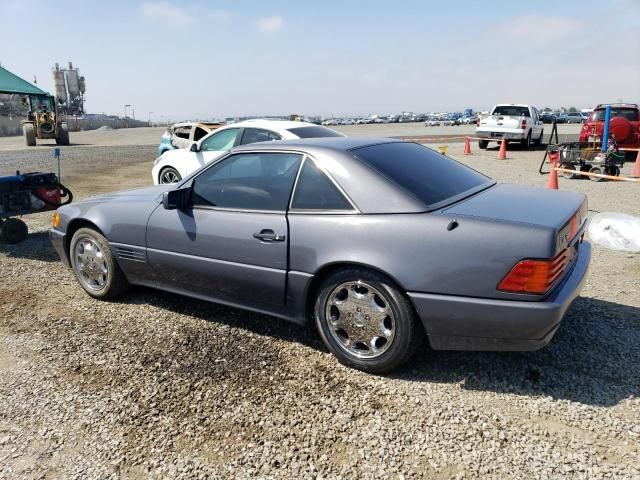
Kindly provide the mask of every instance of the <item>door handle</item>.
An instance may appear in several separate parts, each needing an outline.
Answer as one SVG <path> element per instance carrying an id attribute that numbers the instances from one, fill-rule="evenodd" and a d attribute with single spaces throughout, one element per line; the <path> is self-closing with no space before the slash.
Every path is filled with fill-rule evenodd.
<path id="1" fill-rule="evenodd" d="M 276 234 L 273 230 L 268 229 L 264 229 L 257 233 L 253 233 L 253 237 L 261 241 L 266 242 L 279 242 L 285 240 L 285 235 Z"/>

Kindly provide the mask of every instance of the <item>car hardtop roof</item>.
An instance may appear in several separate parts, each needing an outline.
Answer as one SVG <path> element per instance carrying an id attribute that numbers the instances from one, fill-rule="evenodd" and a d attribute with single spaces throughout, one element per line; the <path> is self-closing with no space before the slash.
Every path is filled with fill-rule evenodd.
<path id="1" fill-rule="evenodd" d="M 603 104 L 598 104 L 595 109 L 603 109 L 607 106 L 617 107 L 626 108 L 634 108 L 638 109 L 638 104 L 630 103 L 607 103 Z"/>
<path id="2" fill-rule="evenodd" d="M 243 126 L 249 126 L 258 127 L 262 126 L 266 128 L 276 128 L 287 129 L 303 127 L 310 126 L 316 126 L 313 124 L 308 122 L 298 121 L 285 120 L 267 119 L 250 119 L 226 125 L 226 127 L 236 126 L 234 127 Z"/>
<path id="3" fill-rule="evenodd" d="M 527 107 L 531 107 L 531 105 L 529 104 L 523 104 L 505 103 L 499 103 L 494 106 L 494 107 L 505 106 L 510 106 Z"/>
<path id="4" fill-rule="evenodd" d="M 234 147 L 232 152 L 252 150 L 298 150 L 296 149 L 305 150 L 311 148 L 315 148 L 340 151 L 344 152 L 358 148 L 386 143 L 399 143 L 404 141 L 399 139 L 389 138 L 355 137 L 322 137 L 316 138 L 297 139 L 255 143 Z"/>

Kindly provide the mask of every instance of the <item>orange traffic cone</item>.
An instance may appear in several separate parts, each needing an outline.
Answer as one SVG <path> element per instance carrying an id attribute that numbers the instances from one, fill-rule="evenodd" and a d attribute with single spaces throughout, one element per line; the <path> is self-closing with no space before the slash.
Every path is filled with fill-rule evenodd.
<path id="1" fill-rule="evenodd" d="M 557 167 L 559 158 L 559 152 L 549 151 L 548 157 L 551 163 L 551 170 L 546 184 L 546 188 L 550 189 L 554 189 L 558 190 L 558 172 L 554 169 Z"/>
<path id="2" fill-rule="evenodd" d="M 636 160 L 632 174 L 633 177 L 640 178 L 640 151 L 637 152 Z"/>
<path id="3" fill-rule="evenodd" d="M 467 155 L 471 154 L 470 143 L 470 137 L 467 136 L 465 142 L 464 151 L 464 155 Z"/>
<path id="4" fill-rule="evenodd" d="M 498 159 L 503 160 L 507 158 L 506 155 L 506 141 L 507 140 L 503 139 L 498 153 Z"/>

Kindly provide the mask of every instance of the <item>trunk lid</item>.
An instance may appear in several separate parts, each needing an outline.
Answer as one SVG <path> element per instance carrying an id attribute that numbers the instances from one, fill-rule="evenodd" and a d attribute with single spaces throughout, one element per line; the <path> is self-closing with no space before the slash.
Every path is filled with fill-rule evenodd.
<path id="1" fill-rule="evenodd" d="M 450 215 L 480 218 L 501 222 L 518 223 L 532 225 L 552 230 L 555 244 L 550 246 L 549 258 L 553 257 L 568 247 L 577 234 L 581 230 L 586 219 L 587 207 L 586 197 L 578 193 L 532 187 L 525 187 L 507 184 L 499 184 L 445 209 L 443 213 Z"/>
<path id="2" fill-rule="evenodd" d="M 584 195 L 570 192 L 504 184 L 499 184 L 441 211 L 446 215 L 458 217 L 472 217 L 476 219 L 485 219 L 493 223 L 498 222 L 529 225 L 548 233 L 540 238 L 540 243 L 535 253 L 523 250 L 519 261 L 511 270 L 510 275 L 523 263 L 547 263 L 545 290 L 542 298 L 552 291 L 572 269 L 578 256 L 587 217 L 587 201 Z"/>

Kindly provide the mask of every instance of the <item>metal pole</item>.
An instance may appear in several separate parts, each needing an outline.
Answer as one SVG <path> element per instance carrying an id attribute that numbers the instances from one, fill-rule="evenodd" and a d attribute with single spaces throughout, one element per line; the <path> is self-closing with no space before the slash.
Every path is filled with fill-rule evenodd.
<path id="1" fill-rule="evenodd" d="M 602 143 L 602 147 L 601 151 L 606 152 L 608 147 L 609 131 L 609 125 L 611 114 L 611 105 L 607 105 L 605 109 L 604 127 Z"/>

